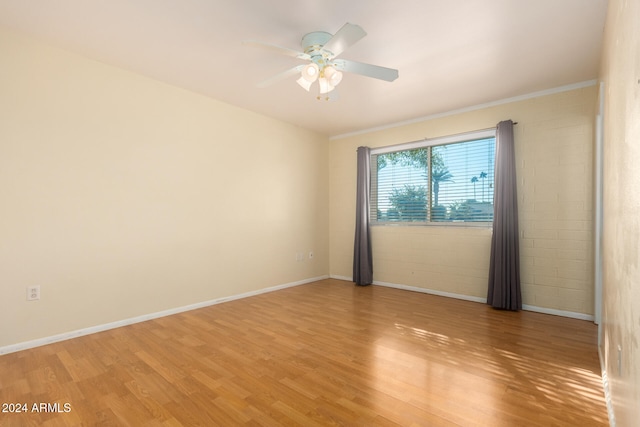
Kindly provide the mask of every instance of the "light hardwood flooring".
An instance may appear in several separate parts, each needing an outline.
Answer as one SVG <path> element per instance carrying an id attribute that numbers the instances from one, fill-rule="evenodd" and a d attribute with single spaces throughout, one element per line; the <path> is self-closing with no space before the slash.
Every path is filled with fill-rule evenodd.
<path id="1" fill-rule="evenodd" d="M 6 355 L 0 357 L 0 403 L 28 404 L 28 413 L 0 413 L 0 426 L 276 426 L 280 425 L 319 426 L 337 425 L 352 426 L 608 426 L 596 345 L 596 328 L 593 323 L 537 313 L 497 311 L 483 304 L 376 286 L 358 287 L 351 282 L 325 280 L 243 299 Z M 62 412 L 33 412 L 33 403 L 46 403 Z"/>

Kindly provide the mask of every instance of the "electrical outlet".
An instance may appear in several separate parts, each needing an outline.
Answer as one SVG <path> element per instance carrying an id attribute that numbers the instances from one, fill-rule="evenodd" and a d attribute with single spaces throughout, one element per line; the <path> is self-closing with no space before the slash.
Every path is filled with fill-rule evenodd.
<path id="1" fill-rule="evenodd" d="M 37 285 L 35 286 L 31 286 L 27 287 L 27 299 L 28 301 L 39 300 L 40 298 L 40 287 L 41 286 Z"/>

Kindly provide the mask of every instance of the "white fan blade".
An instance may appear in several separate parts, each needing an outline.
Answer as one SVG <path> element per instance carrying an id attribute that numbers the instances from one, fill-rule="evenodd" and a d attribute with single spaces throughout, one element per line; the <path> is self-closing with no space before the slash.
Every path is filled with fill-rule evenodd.
<path id="1" fill-rule="evenodd" d="M 265 49 L 285 55 L 305 60 L 309 60 L 311 58 L 308 54 L 291 49 L 275 45 L 253 40 L 246 40 L 242 42 L 242 44 Z"/>
<path id="2" fill-rule="evenodd" d="M 301 73 L 301 72 L 305 65 L 299 65 L 290 69 L 280 73 L 272 77 L 257 84 L 258 87 L 263 88 L 271 85 L 277 82 L 285 79 L 295 75 Z"/>
<path id="3" fill-rule="evenodd" d="M 341 59 L 336 59 L 332 61 L 337 69 L 348 72 L 362 75 L 391 82 L 398 78 L 398 70 L 379 66 Z"/>
<path id="4" fill-rule="evenodd" d="M 360 26 L 348 23 L 347 23 L 323 46 L 323 50 L 331 52 L 334 58 L 340 54 L 349 47 L 361 39 L 367 34 Z"/>

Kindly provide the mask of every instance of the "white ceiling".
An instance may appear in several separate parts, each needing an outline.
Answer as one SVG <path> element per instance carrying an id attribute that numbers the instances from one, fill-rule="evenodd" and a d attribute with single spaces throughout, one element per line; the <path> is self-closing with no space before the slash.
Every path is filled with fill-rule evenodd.
<path id="1" fill-rule="evenodd" d="M 0 24 L 28 34 L 62 48 L 254 111 L 332 136 L 378 127 L 597 78 L 607 0 L 194 0 L 0 0 Z M 319 30 L 334 33 L 347 22 L 359 25 L 369 34 L 339 57 L 399 69 L 399 78 L 391 83 L 347 73 L 339 87 L 340 99 L 335 102 L 320 101 L 297 85 L 294 77 L 266 88 L 257 88 L 254 84 L 303 62 L 296 59 L 241 44 L 243 40 L 253 39 L 298 50 L 303 34 Z"/>

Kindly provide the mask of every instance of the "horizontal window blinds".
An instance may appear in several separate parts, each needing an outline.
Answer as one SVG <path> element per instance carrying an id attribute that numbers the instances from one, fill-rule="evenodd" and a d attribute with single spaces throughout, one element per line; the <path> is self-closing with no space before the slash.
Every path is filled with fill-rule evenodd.
<path id="1" fill-rule="evenodd" d="M 494 136 L 485 138 L 440 145 L 434 145 L 391 152 L 371 154 L 371 217 L 373 222 L 384 223 L 402 222 L 407 223 L 434 222 L 490 222 L 493 218 L 493 203 L 495 140 Z"/>

